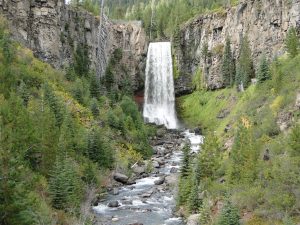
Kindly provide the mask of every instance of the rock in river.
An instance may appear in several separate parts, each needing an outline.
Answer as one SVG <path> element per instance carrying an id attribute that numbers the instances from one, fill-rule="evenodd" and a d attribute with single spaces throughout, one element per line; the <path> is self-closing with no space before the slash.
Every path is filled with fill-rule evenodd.
<path id="1" fill-rule="evenodd" d="M 108 203 L 108 207 L 115 208 L 119 206 L 120 205 L 118 201 L 112 201 Z"/>
<path id="2" fill-rule="evenodd" d="M 129 178 L 125 175 L 120 173 L 115 173 L 113 176 L 114 180 L 115 180 L 123 184 L 126 184 Z"/>

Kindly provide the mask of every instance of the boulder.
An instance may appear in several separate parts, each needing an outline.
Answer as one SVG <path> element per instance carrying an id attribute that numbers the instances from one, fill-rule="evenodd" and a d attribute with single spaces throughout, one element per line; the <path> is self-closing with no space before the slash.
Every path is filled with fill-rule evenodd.
<path id="1" fill-rule="evenodd" d="M 134 173 L 139 175 L 144 174 L 146 170 L 146 166 L 145 165 L 141 165 L 135 164 L 132 168 L 132 169 Z"/>
<path id="2" fill-rule="evenodd" d="M 113 208 L 119 207 L 120 205 L 118 201 L 112 201 L 110 202 L 109 202 L 107 206 Z"/>
<path id="3" fill-rule="evenodd" d="M 190 215 L 187 220 L 187 225 L 199 225 L 199 222 L 198 224 L 200 214 L 192 214 L 194 215 Z"/>
<path id="4" fill-rule="evenodd" d="M 170 170 L 170 173 L 177 173 L 178 169 L 176 167 L 172 167 Z"/>
<path id="5" fill-rule="evenodd" d="M 157 185 L 162 185 L 165 181 L 165 177 L 160 177 L 158 180 L 154 181 L 154 184 Z"/>
<path id="6" fill-rule="evenodd" d="M 152 163 L 154 168 L 160 168 L 160 166 L 158 162 L 157 161 L 153 161 Z"/>
<path id="7" fill-rule="evenodd" d="M 125 175 L 120 173 L 114 173 L 113 177 L 115 181 L 119 182 L 123 184 L 127 184 L 129 178 L 127 178 L 129 177 Z"/>

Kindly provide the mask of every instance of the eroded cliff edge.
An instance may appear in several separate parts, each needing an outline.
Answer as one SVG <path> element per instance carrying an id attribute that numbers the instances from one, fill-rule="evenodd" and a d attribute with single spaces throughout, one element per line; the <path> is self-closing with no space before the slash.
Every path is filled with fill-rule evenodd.
<path id="1" fill-rule="evenodd" d="M 176 94 L 179 95 L 191 92 L 192 88 L 191 80 L 196 71 L 200 68 L 205 71 L 206 80 L 206 84 L 209 89 L 218 89 L 223 87 L 222 77 L 220 73 L 223 49 L 227 37 L 231 38 L 231 43 L 235 58 L 238 58 L 240 43 L 243 35 L 247 35 L 249 40 L 255 64 L 255 68 L 259 58 L 262 54 L 266 54 L 268 58 L 274 58 L 284 53 L 284 42 L 287 31 L 291 27 L 297 27 L 298 31 L 300 27 L 300 0 L 245 0 L 235 7 L 229 8 L 219 12 L 202 15 L 190 21 L 181 27 L 177 43 L 174 41 L 175 51 L 176 49 L 175 57 L 180 71 L 180 75 L 176 82 Z M 208 48 L 211 54 L 205 65 L 202 50 L 204 43 L 208 43 Z"/>
<path id="2" fill-rule="evenodd" d="M 66 68 L 73 60 L 74 53 L 78 45 L 87 46 L 92 68 L 96 69 L 99 63 L 97 55 L 98 49 L 98 36 L 100 19 L 85 11 L 65 4 L 63 0 L 0 0 L 0 12 L 8 19 L 13 38 L 33 50 L 35 56 L 52 65 L 56 68 Z M 148 43 L 144 31 L 140 22 L 116 22 L 105 20 L 106 44 L 105 50 L 108 60 L 114 50 L 119 48 L 123 50 L 123 57 L 122 62 L 128 69 L 128 76 L 130 76 L 133 90 L 137 90 L 143 87 L 144 81 L 143 82 L 146 52 Z"/>

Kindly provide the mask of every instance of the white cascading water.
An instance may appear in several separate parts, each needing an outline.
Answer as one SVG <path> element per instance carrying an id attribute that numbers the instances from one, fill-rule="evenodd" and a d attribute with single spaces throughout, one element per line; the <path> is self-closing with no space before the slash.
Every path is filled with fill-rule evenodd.
<path id="1" fill-rule="evenodd" d="M 174 91 L 173 70 L 171 50 L 171 42 L 158 42 L 156 43 L 150 43 L 148 50 L 147 58 L 146 71 L 145 94 L 145 100 L 143 112 L 143 115 L 146 122 L 154 123 L 158 125 L 165 125 L 169 129 L 173 129 L 177 128 L 177 120 L 175 108 L 175 95 Z"/>

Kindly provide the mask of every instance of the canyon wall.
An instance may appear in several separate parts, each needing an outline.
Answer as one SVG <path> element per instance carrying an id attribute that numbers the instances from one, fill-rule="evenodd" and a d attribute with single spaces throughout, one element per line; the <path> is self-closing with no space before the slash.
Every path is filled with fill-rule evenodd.
<path id="1" fill-rule="evenodd" d="M 64 0 L 0 0 L 0 13 L 8 19 L 13 38 L 33 50 L 35 56 L 57 68 L 65 68 L 72 62 L 77 46 L 81 45 L 88 48 L 89 56 L 91 63 L 91 67 L 95 69 L 99 66 L 99 60 L 102 56 L 98 57 L 98 39 L 100 19 L 90 13 L 78 8 L 74 8 L 64 3 Z M 106 40 L 105 50 L 108 60 L 114 50 L 119 48 L 123 50 L 123 57 L 122 62 L 127 67 L 128 75 L 132 81 L 133 90 L 139 90 L 144 84 L 144 72 L 147 43 L 146 37 L 140 22 L 115 22 L 106 20 L 103 21 Z"/>
<path id="2" fill-rule="evenodd" d="M 206 84 L 209 89 L 217 89 L 223 87 L 222 77 L 220 71 L 223 49 L 225 43 L 226 37 L 230 37 L 235 59 L 239 54 L 239 49 L 241 40 L 244 35 L 247 35 L 249 40 L 252 51 L 255 67 L 257 67 L 257 62 L 262 54 L 266 54 L 269 60 L 284 53 L 284 42 L 287 31 L 291 27 L 297 27 L 299 30 L 300 22 L 300 0 L 245 0 L 234 7 L 226 9 L 222 11 L 199 16 L 182 26 L 181 29 L 178 43 L 174 43 L 176 51 L 175 56 L 178 65 L 181 72 L 179 77 L 176 82 L 176 92 L 178 96 L 192 91 L 192 85 L 191 80 L 196 71 L 200 68 L 205 70 Z M 204 68 L 204 58 L 202 54 L 203 43 L 207 43 L 211 54 Z"/>

